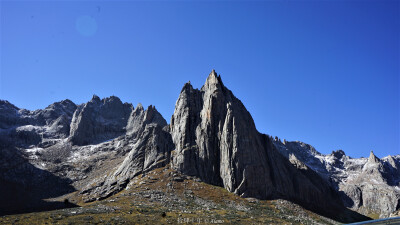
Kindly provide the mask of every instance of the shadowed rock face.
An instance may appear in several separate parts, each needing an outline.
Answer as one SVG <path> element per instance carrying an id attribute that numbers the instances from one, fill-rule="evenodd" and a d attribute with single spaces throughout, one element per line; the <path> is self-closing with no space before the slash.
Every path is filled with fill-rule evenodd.
<path id="1" fill-rule="evenodd" d="M 281 155 L 275 148 L 270 137 L 259 133 L 256 129 L 252 117 L 240 101 L 223 84 L 220 77 L 213 70 L 200 90 L 194 89 L 189 83 L 185 84 L 176 103 L 175 111 L 172 117 L 170 126 L 172 138 L 176 148 L 172 160 L 173 168 L 185 174 L 197 176 L 207 183 L 221 186 L 244 197 L 254 197 L 262 199 L 273 198 L 284 198 L 292 200 L 312 208 L 327 212 L 329 208 L 341 207 L 337 195 L 321 177 L 294 158 L 290 162 Z"/>
<path id="2" fill-rule="evenodd" d="M 43 110 L 39 110 L 35 120 L 39 122 L 40 125 L 44 125 L 49 126 L 49 130 L 50 136 L 58 136 L 63 138 L 68 137 L 70 129 L 70 125 L 72 118 L 73 114 L 77 107 L 73 102 L 67 99 L 60 102 L 53 103 Z"/>
<path id="3" fill-rule="evenodd" d="M 8 214 L 23 213 L 47 210 L 52 210 L 67 207 L 63 204 L 58 202 L 50 202 L 43 200 L 50 198 L 70 193 L 75 190 L 70 179 L 66 178 L 61 178 L 48 171 L 41 169 L 36 166 L 31 164 L 23 155 L 24 154 L 12 147 L 4 147 L 0 146 L 0 216 Z M 72 207 L 71 203 L 68 207 Z"/>
<path id="4" fill-rule="evenodd" d="M 371 152 L 369 158 L 352 158 L 348 156 L 341 150 L 333 151 L 331 154 L 325 155 L 318 152 L 310 145 L 300 142 L 281 142 L 276 138 L 274 144 L 285 157 L 289 159 L 290 155 L 294 155 L 301 161 L 330 183 L 340 195 L 345 206 L 366 215 L 377 215 L 382 218 L 387 217 L 393 212 L 400 209 L 400 172 L 399 168 L 400 162 L 400 155 L 390 156 L 380 159 Z"/>
<path id="5" fill-rule="evenodd" d="M 57 120 L 61 120 L 61 118 L 65 118 L 68 122 L 68 127 L 72 116 L 77 107 L 72 101 L 67 99 L 62 101 L 53 103 L 44 109 L 34 110 L 36 111 L 30 111 L 25 109 L 21 109 L 4 100 L 0 100 L 0 128 L 5 129 L 16 126 L 28 125 L 45 126 L 52 126 Z M 61 132 L 56 130 L 55 132 Z"/>
<path id="6" fill-rule="evenodd" d="M 75 112 L 72 119 L 70 131 L 70 141 L 76 145 L 85 145 L 99 142 L 114 138 L 125 133 L 128 119 L 133 107 L 131 104 L 123 104 L 120 99 L 114 96 L 100 100 L 98 96 L 93 96 L 92 100 L 85 104 L 79 106 Z"/>
<path id="7" fill-rule="evenodd" d="M 77 106 L 71 101 L 69 99 L 54 103 L 43 109 L 32 111 L 24 109 L 20 109 L 7 101 L 0 100 L 0 146 L 13 146 L 26 147 L 30 145 L 36 145 L 40 143 L 45 144 L 43 139 L 52 139 L 68 137 L 72 116 Z"/>
<path id="8" fill-rule="evenodd" d="M 2 129 L 6 129 L 17 124 L 18 123 L 20 119 L 18 115 L 19 108 L 17 107 L 5 100 L 0 100 L 0 128 Z"/>

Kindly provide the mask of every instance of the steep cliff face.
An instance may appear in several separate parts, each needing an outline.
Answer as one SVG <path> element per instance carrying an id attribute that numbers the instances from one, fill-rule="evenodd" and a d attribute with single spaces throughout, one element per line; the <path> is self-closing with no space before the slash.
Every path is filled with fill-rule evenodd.
<path id="1" fill-rule="evenodd" d="M 120 99 L 114 96 L 102 100 L 97 96 L 93 96 L 92 100 L 85 104 L 79 106 L 75 112 L 72 119 L 69 138 L 72 143 L 76 145 L 85 145 L 112 139 L 125 133 L 128 119 L 130 114 L 133 109 L 132 105 L 127 103 L 123 104 Z"/>
<path id="2" fill-rule="evenodd" d="M 176 148 L 172 156 L 172 167 L 187 175 L 197 176 L 207 183 L 223 186 L 228 190 L 244 197 L 254 197 L 263 199 L 270 198 L 286 198 L 303 204 L 310 208 L 321 209 L 326 212 L 328 208 L 339 207 L 340 204 L 335 193 L 323 179 L 305 165 L 300 166 L 298 159 L 294 159 L 290 162 L 281 155 L 275 148 L 270 137 L 259 133 L 256 129 L 252 117 L 240 101 L 224 86 L 220 77 L 213 70 L 200 90 L 194 89 L 189 83 L 185 84 L 176 103 L 175 111 L 172 117 L 170 126 L 172 138 Z"/>
<path id="3" fill-rule="evenodd" d="M 93 181 L 81 192 L 84 196 L 85 201 L 91 201 L 108 197 L 120 191 L 127 186 L 131 179 L 147 171 L 167 165 L 170 161 L 170 152 L 174 147 L 170 133 L 166 122 L 154 106 L 150 106 L 145 111 L 140 103 L 131 114 L 128 121 L 127 129 L 127 133 L 124 139 L 130 140 L 131 145 L 129 153 L 125 156 L 123 161 L 114 170 L 110 171 L 110 175 L 102 177 Z"/>
<path id="4" fill-rule="evenodd" d="M 257 183 L 263 184 L 266 189 L 264 193 L 260 193 L 260 197 L 270 193 L 270 187 L 266 186 L 262 179 L 270 179 L 268 171 L 259 159 L 262 158 L 266 159 L 266 154 L 263 150 L 263 142 L 255 128 L 254 123 L 250 115 L 239 100 L 224 86 L 219 76 L 213 71 L 209 76 L 201 90 L 194 89 L 190 84 L 185 84 L 179 97 L 177 102 L 175 111 L 171 121 L 171 131 L 174 142 L 176 146 L 176 153 L 174 157 L 173 164 L 175 168 L 184 173 L 198 176 L 206 182 L 217 185 L 223 185 L 230 191 L 245 195 L 251 191 L 249 186 L 245 193 L 241 191 L 240 184 L 244 183 L 243 178 L 248 173 L 259 170 L 264 172 L 265 176 L 257 178 Z"/>
<path id="5" fill-rule="evenodd" d="M 128 122 L 126 128 L 126 134 L 129 135 L 133 135 L 133 138 L 134 137 L 142 132 L 147 124 L 157 124 L 162 127 L 166 126 L 167 124 L 166 120 L 164 119 L 160 113 L 156 110 L 155 106 L 150 105 L 147 109 L 148 110 L 144 110 L 143 106 L 139 103 L 135 109 L 132 112 L 129 117 Z"/>

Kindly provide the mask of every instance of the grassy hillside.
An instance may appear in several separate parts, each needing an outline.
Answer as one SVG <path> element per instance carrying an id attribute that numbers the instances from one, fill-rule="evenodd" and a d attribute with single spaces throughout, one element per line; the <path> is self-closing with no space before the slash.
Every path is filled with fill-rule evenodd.
<path id="1" fill-rule="evenodd" d="M 161 168 L 152 171 L 143 176 L 137 177 L 128 185 L 127 189 L 107 199 L 90 203 L 83 203 L 77 192 L 61 198 L 51 200 L 63 201 L 67 198 L 69 202 L 79 205 L 80 207 L 50 211 L 6 216 L 0 217 L 0 224 L 337 224 L 337 222 L 308 211 L 295 204 L 282 200 L 261 201 L 256 199 L 246 199 L 229 192 L 223 188 L 210 185 L 200 182 L 193 178 L 183 176 L 167 168 Z"/>

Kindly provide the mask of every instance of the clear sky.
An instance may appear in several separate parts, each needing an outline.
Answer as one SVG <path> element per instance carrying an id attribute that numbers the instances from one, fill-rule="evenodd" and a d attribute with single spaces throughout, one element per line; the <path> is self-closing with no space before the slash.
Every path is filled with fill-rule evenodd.
<path id="1" fill-rule="evenodd" d="M 101 1 L 65 1 L 61 2 L 43 1 L 0 1 L 1 12 L 0 55 L 0 99 L 8 100 L 19 107 L 32 110 L 45 107 L 53 102 L 68 98 L 78 104 L 89 101 L 94 93 L 102 98 L 115 95 L 125 102 L 136 104 L 140 102 L 145 106 L 154 105 L 169 122 L 182 85 L 190 80 L 194 87 L 200 88 L 213 68 L 220 74 L 224 83 L 245 105 L 253 117 L 259 131 L 288 140 L 299 140 L 311 144 L 319 151 L 326 154 L 336 149 L 342 149 L 352 157 L 368 157 L 370 149 L 380 158 L 389 154 L 400 154 L 400 96 L 399 92 L 400 56 L 400 1 L 357 1 L 277 1 L 235 2 L 225 1 L 175 2 Z"/>

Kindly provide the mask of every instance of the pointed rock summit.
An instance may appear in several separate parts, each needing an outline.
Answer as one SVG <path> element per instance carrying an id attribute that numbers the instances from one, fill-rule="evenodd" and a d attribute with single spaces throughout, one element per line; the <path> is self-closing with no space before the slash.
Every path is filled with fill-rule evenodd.
<path id="1" fill-rule="evenodd" d="M 370 154 L 370 155 L 368 159 L 368 162 L 373 163 L 379 163 L 380 161 L 380 159 L 374 155 L 373 151 L 371 149 Z"/>
<path id="2" fill-rule="evenodd" d="M 92 99 L 91 98 L 90 102 L 100 102 L 101 101 L 99 97 L 97 95 L 93 94 Z"/>
<path id="3" fill-rule="evenodd" d="M 218 90 L 222 90 L 225 88 L 222 82 L 220 75 L 216 75 L 218 74 L 214 71 L 216 70 L 212 70 L 208 77 L 207 78 L 205 83 L 202 88 L 202 92 L 203 91 L 213 92 Z"/>
<path id="4" fill-rule="evenodd" d="M 359 180 L 365 179 L 367 177 L 374 175 L 374 177 L 378 179 L 383 181 L 383 174 L 385 169 L 383 164 L 381 160 L 377 157 L 374 154 L 372 150 L 370 151 L 370 155 L 367 162 L 363 167 L 363 173 L 359 175 Z"/>
<path id="5" fill-rule="evenodd" d="M 340 159 L 344 156 L 345 156 L 345 152 L 342 150 L 335 150 L 337 151 L 332 151 L 332 154 L 335 158 Z"/>
<path id="6" fill-rule="evenodd" d="M 314 172 L 306 169 L 303 164 L 298 163 L 294 165 L 281 155 L 274 146 L 271 139 L 267 136 L 259 133 L 256 129 L 253 119 L 240 100 L 235 97 L 223 84 L 220 76 L 213 70 L 200 90 L 192 88 L 191 84 L 185 84 L 177 101 L 170 125 L 171 133 L 175 148 L 172 157 L 172 167 L 182 173 L 198 177 L 205 182 L 224 187 L 228 190 L 244 197 L 254 197 L 262 199 L 273 198 L 285 198 L 302 204 L 314 209 L 327 213 L 329 208 L 340 207 L 338 197 L 325 181 Z"/>
<path id="7" fill-rule="evenodd" d="M 141 103 L 139 103 L 136 108 L 132 112 L 129 117 L 128 122 L 126 127 L 127 133 L 127 134 L 135 136 L 143 130 L 147 124 L 157 124 L 163 127 L 167 125 L 167 123 L 160 113 L 159 113 L 155 107 L 151 105 L 145 111 Z"/>

